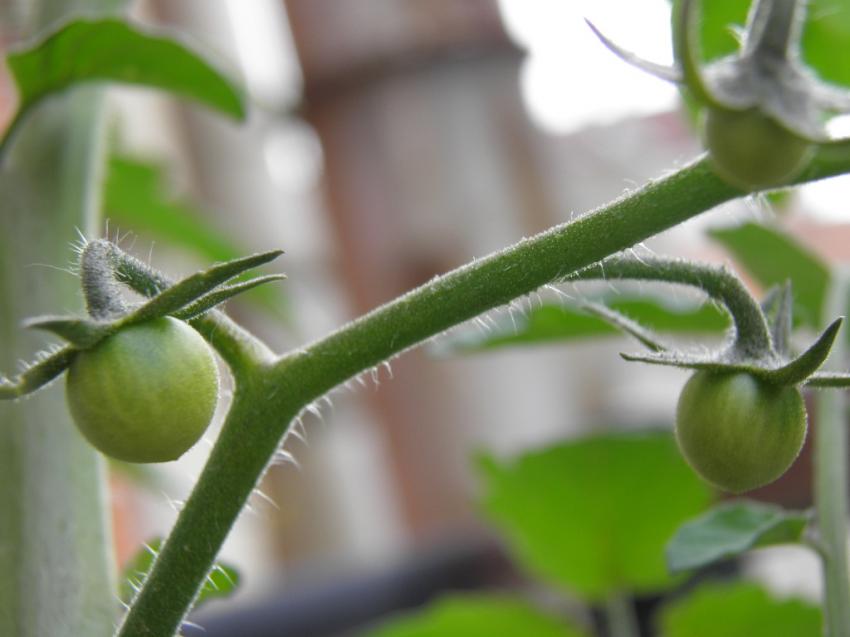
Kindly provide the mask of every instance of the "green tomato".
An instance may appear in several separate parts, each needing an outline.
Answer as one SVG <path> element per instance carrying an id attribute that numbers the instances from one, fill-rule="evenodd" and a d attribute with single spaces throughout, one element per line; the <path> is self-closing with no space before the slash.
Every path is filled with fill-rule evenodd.
<path id="1" fill-rule="evenodd" d="M 709 482 L 724 490 L 739 493 L 770 483 L 782 475 L 796 459 L 804 443 L 807 427 L 807 416 L 802 396 L 796 387 L 770 385 L 746 373 L 723 373 L 697 371 L 686 384 L 678 402 L 676 421 L 676 435 L 681 451 L 694 470 Z"/>
<path id="2" fill-rule="evenodd" d="M 735 186 L 747 191 L 751 191 L 786 185 L 801 173 L 810 159 L 813 148 L 810 142 L 795 135 L 756 109 L 740 111 L 712 108 L 707 112 L 704 129 L 704 141 L 714 168 L 720 177 Z"/>
<path id="3" fill-rule="evenodd" d="M 79 352 L 70 366 L 67 380 L 66 395 L 72 416 L 79 429 L 92 445 L 108 456 L 130 462 L 163 462 L 176 459 L 197 442 L 211 421 L 218 399 L 218 373 L 212 352 L 201 336 L 187 324 L 174 318 L 166 317 L 127 327 L 108 337 L 89 350 Z"/>

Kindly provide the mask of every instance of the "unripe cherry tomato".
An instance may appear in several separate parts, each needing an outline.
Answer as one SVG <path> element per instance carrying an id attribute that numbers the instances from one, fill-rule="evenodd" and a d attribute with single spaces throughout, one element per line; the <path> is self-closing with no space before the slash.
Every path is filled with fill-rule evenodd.
<path id="1" fill-rule="evenodd" d="M 740 111 L 709 108 L 705 119 L 704 141 L 715 170 L 726 181 L 746 191 L 751 191 L 786 185 L 801 173 L 812 153 L 812 143 L 800 138 L 755 109 Z"/>
<path id="2" fill-rule="evenodd" d="M 108 456 L 130 462 L 162 462 L 176 459 L 197 442 L 211 421 L 218 398 L 218 373 L 212 352 L 201 336 L 187 324 L 174 318 L 164 317 L 121 329 L 90 349 L 79 352 L 70 366 L 67 381 L 66 394 L 72 416 L 79 429 L 92 445 Z"/>
<path id="3" fill-rule="evenodd" d="M 804 443 L 807 427 L 807 416 L 802 396 L 796 387 L 770 385 L 746 373 L 722 373 L 698 371 L 687 382 L 679 399 L 676 418 L 676 435 L 681 451 L 694 470 L 709 482 L 724 490 L 739 493 L 770 483 L 782 475 L 796 459 Z"/>

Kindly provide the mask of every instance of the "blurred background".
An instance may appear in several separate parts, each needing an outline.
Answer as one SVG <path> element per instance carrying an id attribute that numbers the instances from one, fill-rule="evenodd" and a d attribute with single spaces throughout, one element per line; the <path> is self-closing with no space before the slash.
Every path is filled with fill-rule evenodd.
<path id="1" fill-rule="evenodd" d="M 297 347 L 449 269 L 583 213 L 693 159 L 700 147 L 675 88 L 625 65 L 599 44 L 583 21 L 588 17 L 616 42 L 657 62 L 671 61 L 669 5 L 665 0 L 561 2 L 510 0 L 220 0 L 144 0 L 133 7 L 135 19 L 179 32 L 223 67 L 243 77 L 251 99 L 250 120 L 242 127 L 154 92 L 119 87 L 110 92 L 112 144 L 104 232 L 161 269 L 178 275 L 229 255 L 283 247 L 287 254 L 274 265 L 289 276 L 280 287 L 229 305 L 230 313 L 281 351 Z M 676 398 L 686 374 L 625 364 L 616 354 L 635 345 L 615 337 L 565 346 L 498 350 L 461 356 L 446 356 L 447 335 L 341 388 L 304 417 L 225 546 L 222 557 L 243 574 L 236 596 L 207 606 L 194 620 L 214 635 L 349 635 L 397 610 L 415 606 L 447 589 L 519 586 L 523 581 L 476 508 L 477 487 L 469 456 L 482 449 L 505 457 L 557 440 L 611 428 L 671 427 Z M 834 262 L 847 258 L 846 178 L 807 187 L 777 211 L 770 202 L 755 196 L 708 213 L 634 250 L 720 261 L 728 258 L 704 230 L 749 220 L 775 220 Z M 118 562 L 125 563 L 144 541 L 166 534 L 200 470 L 210 444 L 200 444 L 180 461 L 141 472 L 120 467 L 113 471 L 112 493 Z M 816 560 L 799 549 L 773 550 L 744 565 L 777 589 L 819 596 Z M 808 499 L 808 466 L 805 459 L 764 497 L 803 507 Z M 700 302 L 684 290 L 660 289 L 673 304 Z M 486 319 L 460 329 L 460 334 L 491 329 Z M 595 290 L 566 286 L 560 292 L 576 298 Z M 542 291 L 543 302 L 559 302 L 558 291 Z M 10 12 L 20 26 L 28 15 Z M 5 39 L 15 40 L 10 20 Z"/>

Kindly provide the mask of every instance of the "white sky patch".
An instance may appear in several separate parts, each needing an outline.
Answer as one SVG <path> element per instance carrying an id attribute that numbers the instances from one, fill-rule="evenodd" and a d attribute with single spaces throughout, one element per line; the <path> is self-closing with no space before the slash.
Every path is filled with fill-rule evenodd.
<path id="1" fill-rule="evenodd" d="M 529 51 L 522 76 L 523 96 L 533 119 L 550 132 L 565 133 L 590 125 L 608 123 L 630 116 L 668 111 L 675 108 L 678 99 L 675 87 L 623 62 L 601 44 L 583 21 L 587 17 L 604 33 L 621 46 L 655 62 L 669 64 L 672 60 L 669 3 L 665 0 L 643 0 L 637 3 L 617 0 L 500 0 L 502 15 L 513 38 Z"/>
<path id="2" fill-rule="evenodd" d="M 301 79 L 293 44 L 288 28 L 288 19 L 282 3 L 276 0 L 227 0 L 225 5 L 234 36 L 237 49 L 249 89 L 253 97 L 272 106 L 294 102 L 298 93 Z"/>

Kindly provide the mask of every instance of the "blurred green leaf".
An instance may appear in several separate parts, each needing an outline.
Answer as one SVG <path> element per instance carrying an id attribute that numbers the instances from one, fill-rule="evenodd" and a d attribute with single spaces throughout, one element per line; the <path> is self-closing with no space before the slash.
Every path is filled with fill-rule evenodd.
<path id="1" fill-rule="evenodd" d="M 808 9 L 808 19 L 803 31 L 803 57 L 805 62 L 825 80 L 839 84 L 850 85 L 850 58 L 845 55 L 836 55 L 836 51 L 845 51 L 850 43 L 850 4 L 845 0 L 811 0 Z"/>
<path id="2" fill-rule="evenodd" d="M 700 16 L 699 21 L 699 31 L 700 57 L 706 61 L 711 61 L 721 57 L 735 53 L 739 47 L 735 29 L 744 27 L 749 9 L 749 3 L 741 0 L 704 0 L 698 4 Z M 680 4 L 682 0 L 674 0 L 674 6 Z M 678 24 L 673 24 L 673 29 L 677 28 Z"/>
<path id="3" fill-rule="evenodd" d="M 753 501 L 738 501 L 720 505 L 681 526 L 667 545 L 667 562 L 672 573 L 697 568 L 744 553 L 750 549 L 782 544 L 799 542 L 811 515 L 805 512 L 788 511 L 776 506 Z"/>
<path id="4" fill-rule="evenodd" d="M 438 355 L 473 352 L 509 346 L 548 344 L 598 337 L 618 336 L 622 334 L 608 322 L 596 316 L 590 315 L 579 308 L 560 305 L 546 304 L 527 313 L 513 312 L 513 319 L 507 315 L 499 316 L 494 327 L 485 331 L 473 328 L 464 329 L 443 338 L 432 347 Z M 721 332 L 730 325 L 727 316 L 711 304 L 674 309 L 656 300 L 620 299 L 604 302 L 608 307 L 657 332 L 678 332 L 682 333 Z"/>
<path id="5" fill-rule="evenodd" d="M 588 634 L 575 628 L 563 619 L 547 615 L 526 602 L 503 595 L 464 595 L 441 599 L 422 612 L 407 614 L 391 620 L 376 630 L 368 633 L 369 637 L 583 637 Z"/>
<path id="6" fill-rule="evenodd" d="M 712 494 L 682 458 L 671 435 L 664 431 L 626 434 L 608 434 L 583 439 L 525 454 L 512 461 L 501 461 L 485 455 L 477 462 L 484 485 L 483 506 L 488 516 L 502 530 L 516 557 L 531 573 L 591 600 L 602 600 L 616 592 L 630 591 L 642 593 L 661 591 L 674 584 L 664 562 L 664 544 L 683 521 L 705 509 Z"/>
<path id="7" fill-rule="evenodd" d="M 129 604 L 143 582 L 145 577 L 152 567 L 155 555 L 159 552 L 163 542 L 162 538 L 158 538 L 144 545 L 126 565 L 122 574 L 119 593 L 119 597 L 123 603 Z M 234 568 L 220 563 L 216 563 L 204 584 L 193 606 L 196 609 L 206 602 L 216 598 L 224 598 L 229 596 L 235 591 L 239 584 L 240 578 L 238 571 Z"/>
<path id="8" fill-rule="evenodd" d="M 240 120 L 245 116 L 244 98 L 233 82 L 185 45 L 171 38 L 148 32 L 117 18 L 81 19 L 68 22 L 27 48 L 10 53 L 6 60 L 19 91 L 18 112 L 22 113 L 44 97 L 62 91 L 75 84 L 92 81 L 111 81 L 143 85 L 168 91 L 190 98 Z"/>
<path id="9" fill-rule="evenodd" d="M 762 225 L 748 222 L 736 227 L 709 230 L 709 235 L 727 249 L 739 264 L 765 288 L 783 284 L 789 279 L 793 282 L 794 312 L 799 321 L 815 329 L 821 326 L 823 306 L 830 280 L 829 270 L 820 258 L 802 246 L 793 238 L 779 230 Z"/>
<path id="10" fill-rule="evenodd" d="M 758 585 L 750 583 L 737 583 L 729 585 L 710 584 L 702 586 L 692 594 L 665 607 L 660 614 L 661 637 L 820 637 L 822 633 L 822 617 L 820 609 L 801 600 L 777 600 Z"/>
<path id="11" fill-rule="evenodd" d="M 226 235 L 217 231 L 196 206 L 172 195 L 169 191 L 164 167 L 158 164 L 124 156 L 114 155 L 109 160 L 104 189 L 104 209 L 107 216 L 120 225 L 146 231 L 159 238 L 185 249 L 191 250 L 208 261 L 223 263 L 241 257 L 248 251 L 237 245 Z M 261 302 L 263 306 L 277 316 L 285 314 L 284 296 L 279 290 L 261 286 L 245 294 L 247 298 Z"/>

